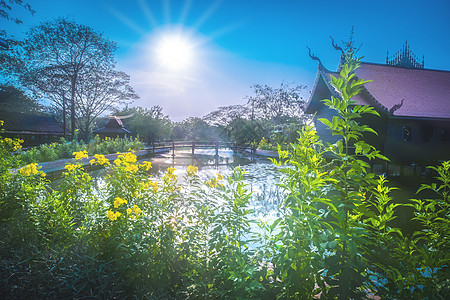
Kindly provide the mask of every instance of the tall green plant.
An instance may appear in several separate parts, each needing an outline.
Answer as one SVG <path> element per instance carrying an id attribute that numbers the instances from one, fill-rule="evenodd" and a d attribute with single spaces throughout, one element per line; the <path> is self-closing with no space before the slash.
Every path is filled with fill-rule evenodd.
<path id="1" fill-rule="evenodd" d="M 354 71 L 359 65 L 358 60 L 350 60 L 347 64 L 343 65 L 338 78 L 332 76 L 331 83 L 340 96 L 324 100 L 325 104 L 337 113 L 331 120 L 319 119 L 333 134 L 341 137 L 335 144 L 322 145 L 313 129 L 306 126 L 301 132 L 299 140 L 289 153 L 280 150 L 281 161 L 290 166 L 283 171 L 288 174 L 282 187 L 289 193 L 283 207 L 284 215 L 277 221 L 280 231 L 275 240 L 275 275 L 279 280 L 281 295 L 289 297 L 308 298 L 316 296 L 344 299 L 364 297 L 371 292 L 381 292 L 381 279 L 394 268 L 380 261 L 376 265 L 372 259 L 374 249 L 387 251 L 401 235 L 400 230 L 388 226 L 395 217 L 394 212 L 396 205 L 389 196 L 390 188 L 386 186 L 386 180 L 370 172 L 368 161 L 374 159 L 387 160 L 380 152 L 364 141 L 365 134 L 377 134 L 370 126 L 360 124 L 357 120 L 367 115 L 379 115 L 372 107 L 358 104 L 352 99 L 368 81 L 357 78 Z"/>

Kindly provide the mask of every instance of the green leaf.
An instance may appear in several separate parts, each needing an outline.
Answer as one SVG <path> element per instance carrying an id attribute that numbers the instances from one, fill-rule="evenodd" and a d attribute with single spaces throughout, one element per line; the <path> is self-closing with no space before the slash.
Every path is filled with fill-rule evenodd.
<path id="1" fill-rule="evenodd" d="M 322 118 L 318 119 L 318 120 L 328 127 L 331 128 L 332 128 L 332 124 L 328 119 L 324 118 Z"/>

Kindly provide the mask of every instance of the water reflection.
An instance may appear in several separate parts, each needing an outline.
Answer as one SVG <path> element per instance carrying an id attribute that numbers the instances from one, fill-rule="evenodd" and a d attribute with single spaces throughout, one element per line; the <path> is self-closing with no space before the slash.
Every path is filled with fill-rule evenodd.
<path id="1" fill-rule="evenodd" d="M 201 179 L 206 180 L 214 176 L 219 173 L 225 176 L 230 175 L 235 167 L 239 166 L 248 173 L 244 177 L 245 182 L 248 184 L 247 188 L 252 191 L 251 207 L 255 212 L 252 217 L 256 219 L 271 220 L 279 216 L 278 208 L 283 200 L 283 192 L 277 185 L 282 175 L 279 171 L 277 166 L 273 165 L 268 159 L 260 156 L 255 156 L 246 152 L 239 152 L 235 153 L 230 149 L 220 150 L 217 157 L 215 154 L 215 149 L 196 149 L 193 156 L 190 149 L 175 151 L 175 156 L 172 156 L 172 151 L 150 159 L 153 167 L 152 172 L 155 177 L 162 175 L 168 167 L 172 167 L 176 168 L 175 174 L 182 178 L 186 171 L 188 165 L 192 165 L 198 167 L 199 171 L 198 173 Z"/>

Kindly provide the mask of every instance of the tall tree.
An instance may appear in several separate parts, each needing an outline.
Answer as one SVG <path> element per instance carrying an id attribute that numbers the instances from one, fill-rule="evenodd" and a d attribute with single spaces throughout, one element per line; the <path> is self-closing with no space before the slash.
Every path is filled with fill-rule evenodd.
<path id="1" fill-rule="evenodd" d="M 0 30 L 0 74 L 3 78 L 2 79 L 3 83 L 7 82 L 10 84 L 13 78 L 14 80 L 18 69 L 20 69 L 20 56 L 18 55 L 18 51 L 22 43 L 12 36 L 8 34 L 5 30 Z M 16 13 L 18 7 L 22 7 L 26 11 L 32 14 L 36 13 L 27 2 L 22 0 L 0 0 L 0 18 L 13 22 L 17 24 L 22 24 L 21 20 L 12 14 L 13 8 Z"/>
<path id="2" fill-rule="evenodd" d="M 37 101 L 32 99 L 26 95 L 19 89 L 13 86 L 9 85 L 0 85 L 0 109 L 6 111 L 26 113 L 35 113 L 41 111 L 41 107 Z"/>
<path id="3" fill-rule="evenodd" d="M 216 110 L 201 118 L 210 125 L 217 126 L 226 126 L 235 119 L 240 118 L 248 119 L 250 116 L 250 112 L 247 105 L 229 105 L 231 106 L 220 107 Z"/>
<path id="4" fill-rule="evenodd" d="M 257 84 L 253 86 L 254 91 L 254 95 L 247 97 L 249 107 L 252 113 L 252 119 L 263 119 L 268 118 L 277 124 L 279 124 L 282 116 L 298 117 L 302 117 L 306 102 L 301 95 L 302 90 L 306 89 L 306 86 L 299 85 L 293 86 L 282 82 L 280 88 L 273 88 L 267 85 L 261 85 Z"/>
<path id="5" fill-rule="evenodd" d="M 24 85 L 32 88 L 40 96 L 51 100 L 62 109 L 65 105 L 65 100 L 68 99 L 70 103 L 71 132 L 74 133 L 77 118 L 76 109 L 85 105 L 80 102 L 84 96 L 96 94 L 96 99 L 101 102 L 110 101 L 111 97 L 103 97 L 94 91 L 86 92 L 90 89 L 105 89 L 112 92 L 111 86 L 120 82 L 125 86 L 129 82 L 122 76 L 122 81 L 116 81 L 117 76 L 112 76 L 115 65 L 114 56 L 116 44 L 89 27 L 64 18 L 59 18 L 51 21 L 44 22 L 37 26 L 31 28 L 27 34 L 24 45 L 24 53 L 27 64 L 21 78 Z M 84 111 L 84 116 L 80 111 L 80 116 L 92 118 L 93 111 Z M 92 83 L 87 77 L 97 76 Z M 123 102 L 130 98 L 121 98 Z M 103 96 L 106 91 L 102 91 Z"/>
<path id="6" fill-rule="evenodd" d="M 87 72 L 83 72 L 79 77 L 79 81 L 76 98 L 76 107 L 80 124 L 83 134 L 87 136 L 89 134 L 91 126 L 96 118 L 106 111 L 110 111 L 114 109 L 119 105 L 135 99 L 139 98 L 132 88 L 129 84 L 130 77 L 125 73 L 108 67 L 104 68 L 101 64 L 91 64 Z"/>

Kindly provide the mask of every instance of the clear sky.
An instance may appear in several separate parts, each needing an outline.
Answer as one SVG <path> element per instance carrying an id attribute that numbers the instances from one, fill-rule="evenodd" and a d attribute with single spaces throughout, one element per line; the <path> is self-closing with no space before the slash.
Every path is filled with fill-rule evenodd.
<path id="1" fill-rule="evenodd" d="M 333 36 L 337 41 L 347 40 L 353 25 L 357 43 L 363 43 L 359 53 L 367 62 L 384 63 L 387 50 L 392 54 L 400 50 L 406 40 L 417 57 L 425 56 L 425 68 L 450 70 L 450 1 L 446 0 L 398 0 L 346 1 L 311 0 L 147 0 L 34 0 L 29 2 L 36 11 L 34 16 L 27 14 L 21 7 L 14 9 L 13 14 L 24 21 L 21 26 L 0 19 L 1 27 L 20 39 L 30 26 L 57 17 L 68 17 L 93 28 L 118 44 L 117 67 L 131 76 L 131 84 L 141 98 L 132 104 L 147 107 L 160 105 L 172 120 L 181 120 L 189 116 L 202 116 L 220 106 L 245 103 L 244 97 L 252 94 L 251 84 L 267 84 L 276 88 L 283 82 L 299 84 L 312 88 L 317 70 L 317 62 L 311 60 L 306 49 L 307 44 L 329 69 L 334 70 L 339 62 L 339 53 L 332 48 L 329 36 Z M 176 67 L 169 61 L 176 61 Z"/>

